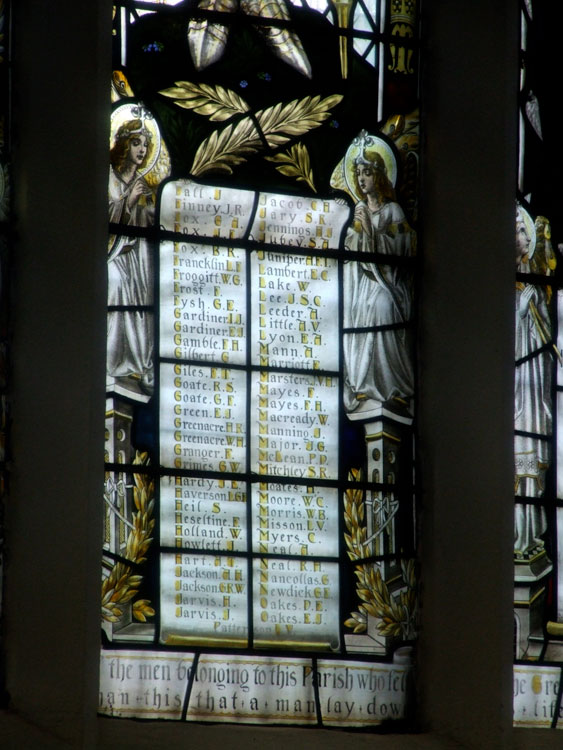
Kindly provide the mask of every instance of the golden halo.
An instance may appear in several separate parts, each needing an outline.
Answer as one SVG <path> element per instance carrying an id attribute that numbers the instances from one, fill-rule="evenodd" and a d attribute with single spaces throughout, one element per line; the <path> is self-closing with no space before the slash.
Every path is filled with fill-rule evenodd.
<path id="1" fill-rule="evenodd" d="M 529 247 L 527 252 L 528 260 L 532 258 L 536 248 L 537 234 L 535 224 L 529 213 L 527 211 L 521 204 L 517 204 L 516 219 L 516 224 L 520 220 L 525 225 L 530 242 Z"/>
<path id="2" fill-rule="evenodd" d="M 137 173 L 142 176 L 148 173 L 154 166 L 159 156 L 161 147 L 161 136 L 158 126 L 151 113 L 142 104 L 129 102 L 121 105 L 112 112 L 110 130 L 110 149 L 115 143 L 115 138 L 120 126 L 130 120 L 141 119 L 143 123 L 143 127 L 150 133 L 151 137 L 150 143 L 144 167 L 137 170 Z"/>
<path id="3" fill-rule="evenodd" d="M 394 188 L 397 178 L 397 163 L 392 149 L 388 143 L 383 139 L 377 136 L 369 134 L 364 129 L 352 142 L 348 148 L 344 160 L 344 171 L 347 187 L 349 191 L 357 201 L 362 200 L 363 196 L 358 194 L 356 184 L 355 177 L 356 159 L 367 154 L 369 155 L 375 152 L 382 158 L 386 168 L 387 176 Z"/>

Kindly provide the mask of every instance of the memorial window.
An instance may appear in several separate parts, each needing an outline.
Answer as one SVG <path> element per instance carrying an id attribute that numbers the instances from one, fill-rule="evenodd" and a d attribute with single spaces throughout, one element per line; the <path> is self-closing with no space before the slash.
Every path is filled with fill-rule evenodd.
<path id="1" fill-rule="evenodd" d="M 229 0 L 151 3 L 138 1 L 114 4 L 111 135 L 110 139 L 106 410 L 100 712 L 108 716 L 370 728 L 391 720 L 405 722 L 412 707 L 412 660 L 418 611 L 414 439 L 418 144 L 417 1 L 332 2 Z"/>
<path id="2" fill-rule="evenodd" d="M 515 415 L 515 465 L 514 596 L 515 618 L 514 719 L 515 726 L 562 728 L 561 671 L 563 659 L 563 456 L 562 452 L 563 394 L 561 255 L 563 232 L 561 209 L 560 164 L 551 157 L 556 152 L 559 134 L 556 104 L 552 87 L 559 67 L 554 48 L 560 13 L 548 3 L 537 0 L 521 2 L 521 49 L 519 127 L 519 161 L 516 215 L 516 298 L 515 321 L 516 338 Z"/>

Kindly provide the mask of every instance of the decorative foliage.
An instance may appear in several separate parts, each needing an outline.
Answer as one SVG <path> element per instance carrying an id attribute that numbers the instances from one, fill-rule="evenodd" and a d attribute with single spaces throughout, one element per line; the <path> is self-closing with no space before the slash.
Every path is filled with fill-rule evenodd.
<path id="1" fill-rule="evenodd" d="M 193 110 L 199 114 L 207 116 L 213 121 L 224 121 L 236 114 L 242 114 L 249 111 L 249 106 L 236 92 L 219 86 L 211 86 L 204 84 L 197 84 L 185 81 L 177 81 L 174 86 L 160 91 L 160 94 L 174 99 L 174 103 L 180 107 Z"/>
<path id="2" fill-rule="evenodd" d="M 402 583 L 395 594 L 390 591 L 387 583 L 383 580 L 380 569 L 376 563 L 356 565 L 354 572 L 357 578 L 356 593 L 362 602 L 345 622 L 345 626 L 352 629 L 354 633 L 363 633 L 367 631 L 368 614 L 378 619 L 378 631 L 384 636 L 393 636 L 405 639 L 413 638 L 415 634 L 417 602 L 415 564 L 414 560 L 401 560 Z M 365 556 L 367 528 L 364 524 L 365 513 L 364 492 L 360 489 L 350 488 L 345 491 L 344 502 L 344 519 L 347 531 L 344 535 L 349 559 L 356 560 Z M 352 469 L 349 474 L 349 479 L 358 482 L 362 479 L 360 470 Z"/>
<path id="3" fill-rule="evenodd" d="M 362 601 L 356 612 L 351 612 L 351 617 L 344 622 L 345 626 L 353 629 L 354 634 L 366 632 L 368 614 L 379 619 L 378 630 L 383 636 L 392 636 L 410 639 L 415 636 L 416 616 L 416 585 L 415 560 L 401 560 L 401 566 L 403 583 L 395 595 L 391 593 L 387 584 L 383 579 L 379 568 L 374 564 L 356 566 L 355 574 L 358 579 L 356 586 L 356 592 Z"/>
<path id="4" fill-rule="evenodd" d="M 150 605 L 150 601 L 146 599 L 141 599 L 134 602 L 132 607 L 133 615 L 138 621 L 145 622 L 147 617 L 155 616 L 155 611 Z"/>
<path id="5" fill-rule="evenodd" d="M 197 176 L 213 171 L 232 173 L 232 167 L 244 162 L 246 156 L 257 152 L 263 145 L 252 119 L 247 117 L 240 121 L 236 126 L 230 125 L 222 131 L 215 131 L 201 143 L 197 151 L 190 171 L 192 175 Z"/>
<path id="6" fill-rule="evenodd" d="M 133 498 L 137 512 L 133 512 L 133 526 L 127 541 L 125 557 L 135 563 L 140 564 L 146 561 L 146 554 L 153 540 L 150 536 L 156 521 L 152 518 L 154 507 L 154 495 L 155 491 L 154 480 L 142 475 L 134 474 Z M 123 606 L 136 596 L 143 577 L 134 574 L 131 567 L 121 562 L 113 564 L 108 577 L 103 580 L 101 593 L 102 603 L 102 619 L 111 622 L 117 622 L 124 614 Z M 138 621 L 145 622 L 146 618 L 154 615 L 155 611 L 150 605 L 150 600 L 140 599 L 132 604 L 133 615 Z M 133 463 L 146 466 L 149 462 L 148 454 L 137 452 Z"/>
<path id="7" fill-rule="evenodd" d="M 343 98 L 339 95 L 333 95 L 322 99 L 318 96 L 295 100 L 285 105 L 280 103 L 256 113 L 255 120 L 250 117 L 245 117 L 236 125 L 231 124 L 221 131 L 215 131 L 201 143 L 195 155 L 191 171 L 192 175 L 198 176 L 211 171 L 232 173 L 232 166 L 242 163 L 248 155 L 255 153 L 264 146 L 263 139 L 272 149 L 282 145 L 293 136 L 299 136 L 320 125 L 330 114 L 331 108 L 337 105 Z M 255 127 L 257 122 L 261 132 Z"/>
<path id="8" fill-rule="evenodd" d="M 332 95 L 323 99 L 318 95 L 314 97 L 307 97 L 301 100 L 295 100 L 286 105 L 279 103 L 265 110 L 260 111 L 255 115 L 269 146 L 272 147 L 281 145 L 289 140 L 289 136 L 299 136 L 317 127 L 329 117 L 331 110 L 344 98 L 340 95 Z"/>
<path id="9" fill-rule="evenodd" d="M 365 513 L 364 494 L 362 489 L 349 488 L 345 491 L 344 498 L 344 518 L 346 527 L 349 533 L 344 533 L 347 549 L 347 553 L 351 560 L 356 560 L 365 556 L 364 547 L 367 536 L 367 528 L 364 524 Z M 348 478 L 353 481 L 360 482 L 362 478 L 361 470 L 357 469 L 351 469 Z"/>
<path id="10" fill-rule="evenodd" d="M 394 142 L 399 157 L 402 163 L 402 177 L 400 189 L 400 196 L 401 204 L 412 218 L 416 220 L 418 213 L 417 200 L 418 192 L 417 188 L 419 167 L 418 162 L 419 136 L 419 112 L 417 108 L 409 114 L 391 115 L 380 130 L 386 135 Z M 416 240 L 416 233 L 412 232 L 412 239 Z"/>
<path id="11" fill-rule="evenodd" d="M 264 159 L 281 164 L 275 168 L 282 174 L 289 177 L 296 177 L 297 181 L 305 182 L 315 193 L 317 192 L 313 181 L 313 177 L 308 150 L 302 143 L 296 143 L 285 153 L 280 153 L 270 157 L 266 156 Z"/>

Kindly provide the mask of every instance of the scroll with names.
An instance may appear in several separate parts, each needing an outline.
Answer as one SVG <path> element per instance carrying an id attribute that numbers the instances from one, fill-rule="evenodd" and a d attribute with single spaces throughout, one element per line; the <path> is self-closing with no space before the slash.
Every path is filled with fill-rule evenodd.
<path id="1" fill-rule="evenodd" d="M 242 190 L 178 180 L 165 184 L 160 201 L 160 227 L 176 235 L 159 243 L 160 463 L 166 472 L 160 483 L 160 523 L 162 547 L 177 550 L 161 554 L 161 644 L 189 645 L 335 650 L 340 649 L 339 534 L 338 490 L 322 482 L 338 479 L 341 335 L 339 263 L 330 251 L 338 250 L 350 213 L 349 207 L 334 200 Z"/>

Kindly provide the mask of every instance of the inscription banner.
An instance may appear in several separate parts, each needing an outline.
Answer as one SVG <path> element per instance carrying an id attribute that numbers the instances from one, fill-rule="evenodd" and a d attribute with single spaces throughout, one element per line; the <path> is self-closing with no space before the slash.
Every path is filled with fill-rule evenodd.
<path id="1" fill-rule="evenodd" d="M 218 656 L 202 655 L 198 663 L 197 679 L 190 700 L 187 718 L 195 720 L 289 724 L 315 724 L 317 721 L 313 683 L 302 678 L 312 667 L 309 659 L 284 659 L 232 656 L 227 658 Z M 292 697 L 288 701 L 288 689 Z"/>
<path id="2" fill-rule="evenodd" d="M 193 663 L 193 654 L 185 653 L 145 651 L 102 651 L 100 661 L 100 686 L 98 712 L 104 715 L 128 718 L 166 719 L 177 720 L 181 718 L 190 671 Z"/>
<path id="3" fill-rule="evenodd" d="M 404 718 L 408 692 L 409 666 L 400 664 L 371 664 L 348 661 L 338 662 L 318 660 L 316 680 L 318 681 L 323 724 L 329 725 L 366 726 L 380 724 L 383 720 Z M 312 672 L 308 679 L 314 679 Z"/>
<path id="4" fill-rule="evenodd" d="M 538 665 L 531 666 L 523 665 L 515 665 L 513 669 L 513 709 L 514 725 L 524 727 L 550 727 L 555 716 L 561 677 L 561 668 Z M 562 718 L 561 709 L 557 718 Z"/>
<path id="5" fill-rule="evenodd" d="M 138 651 L 101 651 L 99 713 L 107 716 L 155 719 L 181 719 L 189 683 L 192 683 L 185 720 L 202 721 L 250 722 L 280 724 L 318 724 L 315 691 L 318 687 L 322 720 L 325 725 L 369 726 L 378 724 L 387 719 L 400 719 L 404 717 L 410 667 L 397 664 L 372 665 L 348 661 L 319 660 L 316 671 L 311 660 L 304 658 L 225 656 L 202 654 L 195 667 L 193 653 Z M 541 725 L 539 721 L 528 725 Z"/>

